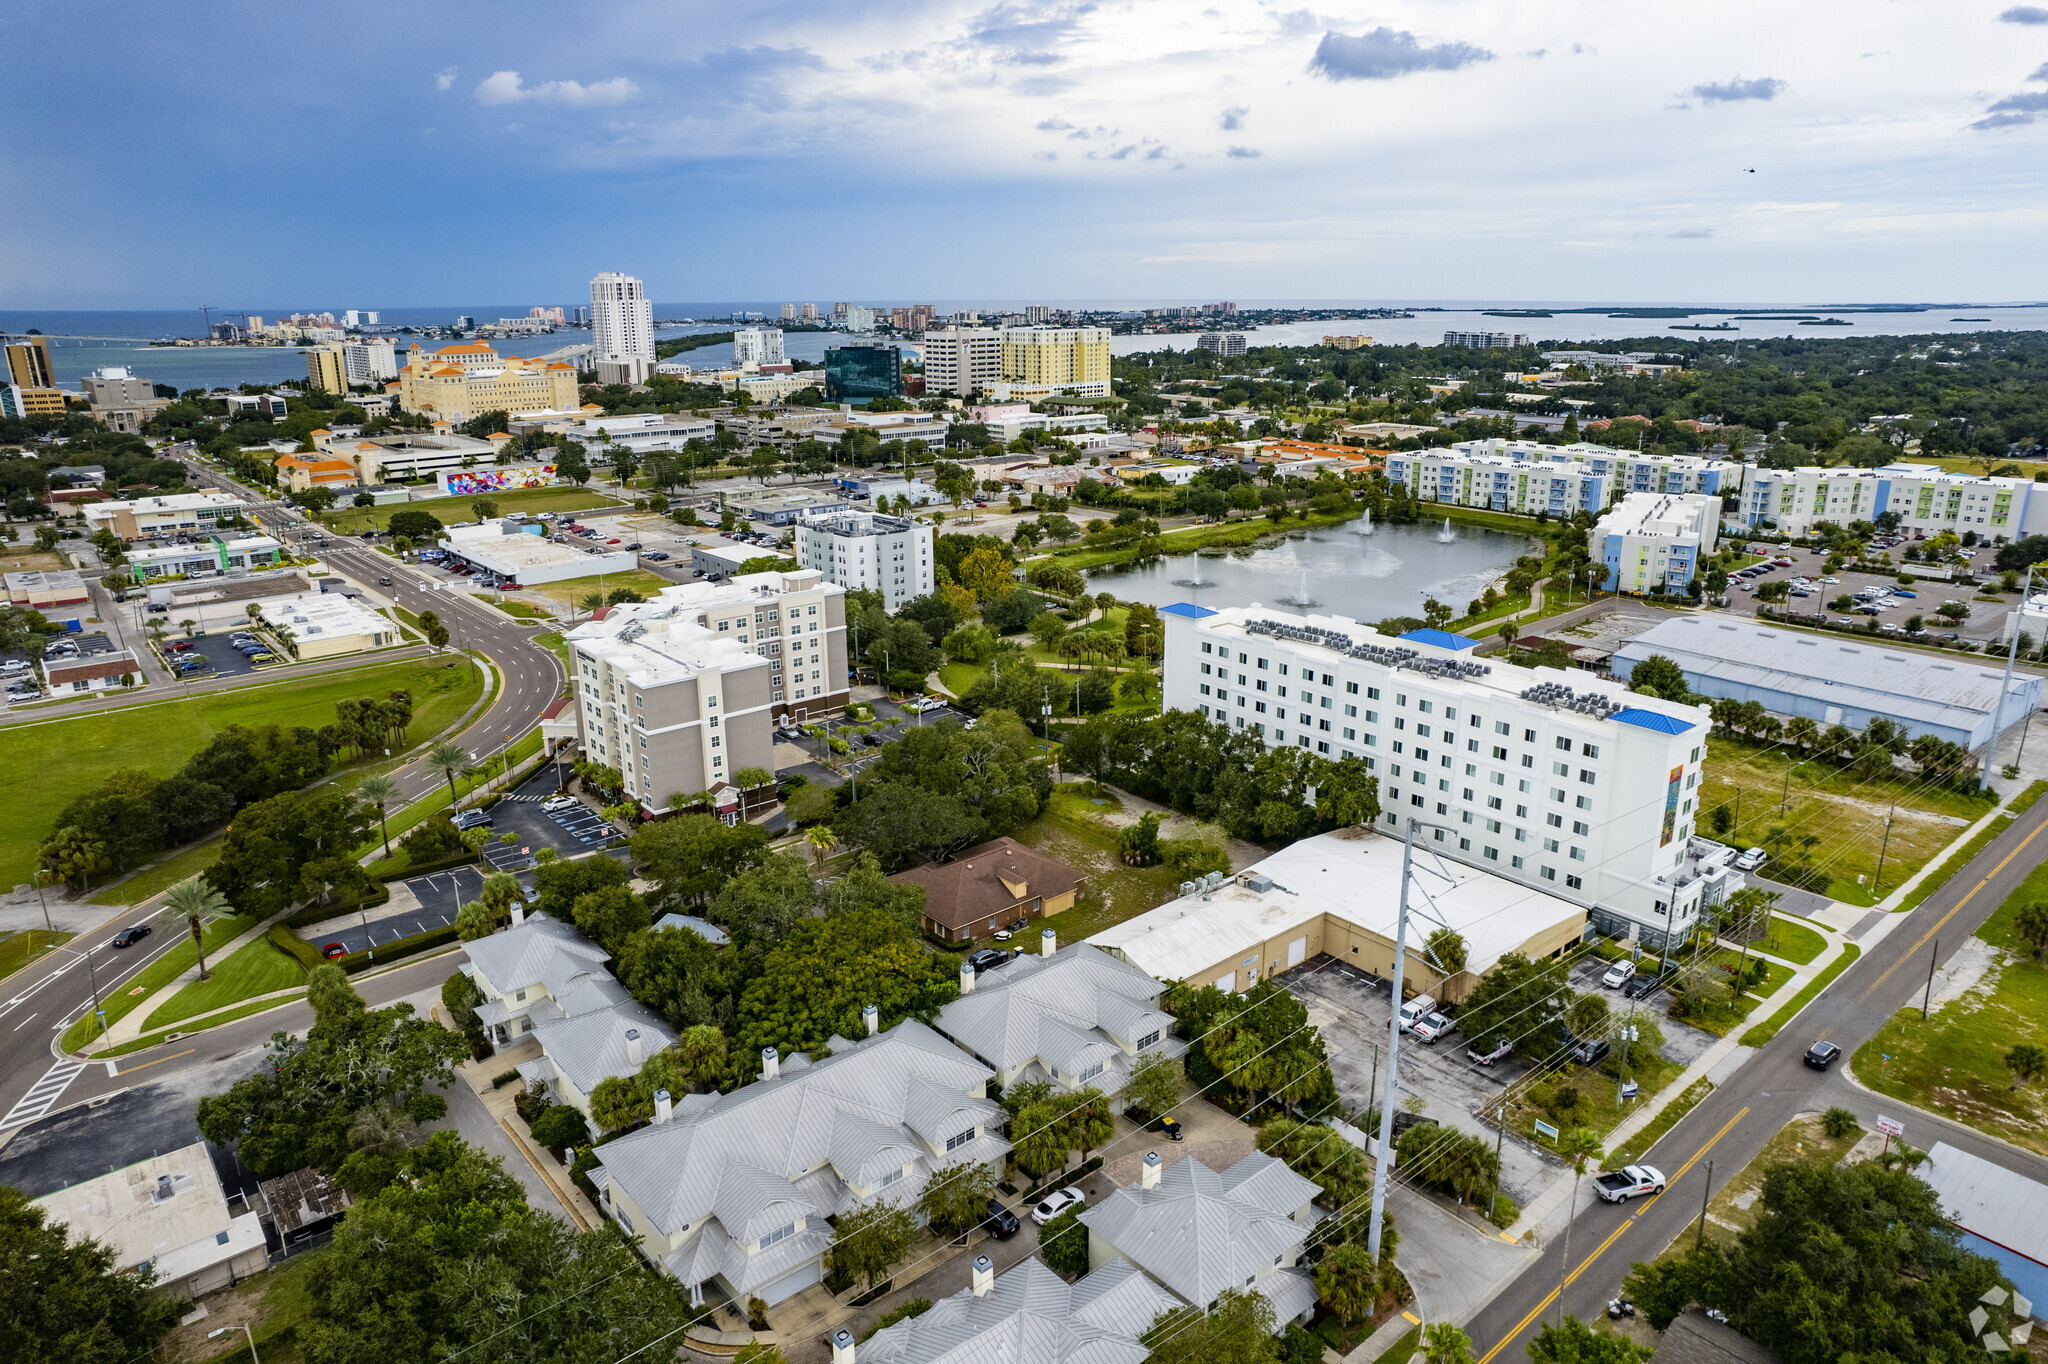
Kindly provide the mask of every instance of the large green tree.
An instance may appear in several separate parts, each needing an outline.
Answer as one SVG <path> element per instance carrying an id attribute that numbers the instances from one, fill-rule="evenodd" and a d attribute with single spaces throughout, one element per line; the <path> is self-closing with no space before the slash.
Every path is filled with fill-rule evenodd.
<path id="1" fill-rule="evenodd" d="M 177 1324 L 181 1305 L 153 1289 L 154 1271 L 129 1272 L 106 1244 L 89 1238 L 71 1239 L 64 1224 L 49 1225 L 46 1214 L 17 1189 L 0 1185 L 0 1361 L 64 1361 L 68 1364 L 124 1364 L 153 1353 L 159 1341 Z"/>
<path id="2" fill-rule="evenodd" d="M 738 1009 L 740 1056 L 751 1056 L 772 1045 L 784 1053 L 820 1050 L 834 1033 L 851 1039 L 863 1035 L 861 1016 L 864 1005 L 875 1004 L 884 1030 L 907 1016 L 928 1019 L 958 995 L 958 969 L 953 959 L 932 953 L 900 915 L 884 907 L 859 907 L 800 922 L 764 957 L 761 974 L 745 986 Z"/>
<path id="3" fill-rule="evenodd" d="M 658 887 L 658 903 L 665 905 L 675 901 L 703 902 L 717 892 L 730 877 L 767 857 L 768 834 L 757 825 L 746 823 L 728 825 L 711 814 L 685 814 L 641 826 L 631 837 L 631 853 L 642 874 Z"/>

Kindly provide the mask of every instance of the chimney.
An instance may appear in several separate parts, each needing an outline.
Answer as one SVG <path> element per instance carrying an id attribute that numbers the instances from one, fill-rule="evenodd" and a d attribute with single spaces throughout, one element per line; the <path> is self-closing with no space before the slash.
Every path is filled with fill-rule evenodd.
<path id="1" fill-rule="evenodd" d="M 978 1298 L 985 1296 L 992 1286 L 994 1277 L 992 1260 L 985 1254 L 975 1257 L 972 1268 L 972 1291 L 974 1296 Z"/>
<path id="2" fill-rule="evenodd" d="M 977 982 L 978 974 L 973 966 L 967 959 L 963 958 L 960 965 L 959 984 L 959 993 L 964 995 L 973 991 Z"/>
<path id="3" fill-rule="evenodd" d="M 664 1088 L 656 1091 L 654 1097 L 655 1108 L 653 1121 L 656 1125 L 665 1124 L 672 1119 L 672 1099 L 669 1091 Z"/>
<path id="4" fill-rule="evenodd" d="M 876 1035 L 880 1030 L 878 1007 L 871 1003 L 864 1006 L 862 1013 L 862 1018 L 867 1036 Z"/>
<path id="5" fill-rule="evenodd" d="M 1159 1155 L 1155 1150 L 1147 1153 L 1142 1164 L 1141 1189 L 1155 1189 L 1159 1182 L 1163 1166 Z"/>
<path id="6" fill-rule="evenodd" d="M 523 901 L 515 901 L 510 908 L 511 925 L 516 928 L 524 923 L 525 914 Z"/>
<path id="7" fill-rule="evenodd" d="M 1041 955 L 1047 958 L 1051 958 L 1056 954 L 1057 946 L 1057 937 L 1054 929 L 1047 927 L 1041 932 Z"/>
<path id="8" fill-rule="evenodd" d="M 644 1062 L 644 1051 L 639 1030 L 629 1027 L 624 1034 L 628 1062 L 637 1069 Z"/>
<path id="9" fill-rule="evenodd" d="M 855 1339 L 850 1331 L 842 1328 L 832 1336 L 832 1364 L 855 1364 Z"/>
<path id="10" fill-rule="evenodd" d="M 761 1055 L 762 1059 L 761 1080 L 773 1080 L 779 1076 L 779 1054 L 776 1048 L 771 1046 L 763 1048 Z"/>

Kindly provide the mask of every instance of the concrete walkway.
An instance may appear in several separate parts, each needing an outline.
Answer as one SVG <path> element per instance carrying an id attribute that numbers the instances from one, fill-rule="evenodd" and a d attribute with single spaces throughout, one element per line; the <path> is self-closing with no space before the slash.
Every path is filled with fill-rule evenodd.
<path id="1" fill-rule="evenodd" d="M 115 1021 L 104 1034 L 79 1053 L 83 1056 L 91 1056 L 139 1037 L 145 1033 L 144 1023 L 151 1013 L 185 986 L 199 980 L 199 964 L 197 960 L 172 980 L 143 998 L 120 1019 Z M 263 937 L 271 924 L 282 918 L 281 914 L 259 922 L 211 952 L 208 958 L 209 969 L 216 968 L 242 947 Z M 249 1001 L 235 1001 L 236 1006 Z"/>
<path id="2" fill-rule="evenodd" d="M 1485 1233 L 1444 1209 L 1428 1196 L 1397 1182 L 1388 1189 L 1388 1207 L 1400 1235 L 1396 1258 L 1414 1293 L 1414 1300 L 1343 1358 L 1349 1364 L 1371 1364 L 1410 1330 L 1426 1322 L 1460 1322 L 1470 1319 L 1505 1284 L 1539 1254 L 1536 1247 Z"/>

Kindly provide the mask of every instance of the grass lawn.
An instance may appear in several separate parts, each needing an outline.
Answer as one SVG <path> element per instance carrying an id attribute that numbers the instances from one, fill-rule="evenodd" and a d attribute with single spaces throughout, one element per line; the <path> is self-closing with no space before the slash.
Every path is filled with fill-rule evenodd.
<path id="1" fill-rule="evenodd" d="M 626 506 L 606 495 L 568 487 L 517 490 L 462 497 L 435 498 L 370 508 L 339 508 L 327 518 L 327 525 L 343 534 L 359 532 L 373 525 L 384 531 L 393 512 L 412 510 L 429 512 L 446 524 L 476 520 L 472 504 L 483 496 L 496 503 L 502 514 L 575 511 Z"/>
<path id="2" fill-rule="evenodd" d="M 233 952 L 225 961 L 211 965 L 210 979 L 186 984 L 150 1014 L 143 1025 L 145 1029 L 164 1029 L 182 1020 L 262 995 L 303 985 L 306 975 L 297 962 L 260 937 Z"/>
<path id="3" fill-rule="evenodd" d="M 1848 943 L 1840 956 L 1764 1022 L 1747 1030 L 1741 1040 L 1742 1045 L 1756 1047 L 1764 1045 L 1801 1010 L 1855 961 L 1860 954 L 1860 947 Z"/>
<path id="4" fill-rule="evenodd" d="M 4 978 L 32 963 L 56 946 L 67 942 L 74 936 L 69 933 L 33 929 L 0 936 L 0 978 Z"/>
<path id="5" fill-rule="evenodd" d="M 553 652 L 567 665 L 573 666 L 573 659 L 570 650 L 566 644 L 564 634 L 558 631 L 542 633 L 534 636 L 535 641 Z"/>
<path id="6" fill-rule="evenodd" d="M 297 1001 L 300 996 L 289 996 L 276 999 L 252 1001 L 208 1017 L 198 1028 L 209 1029 Z M 143 1034 L 130 1041 L 94 1053 L 95 1060 L 128 1055 L 162 1045 L 173 1031 L 185 1032 L 190 1030 L 174 1027 Z"/>
<path id="7" fill-rule="evenodd" d="M 91 899 L 91 903 L 109 905 L 136 905 L 207 868 L 218 856 L 221 838 L 217 834 L 107 887 Z"/>
<path id="8" fill-rule="evenodd" d="M 2048 1153 L 2048 1090 L 2039 1083 L 2015 1087 L 2002 1058 L 2016 1042 L 2038 1040 L 2043 1019 L 2048 1017 L 2048 969 L 2033 960 L 2031 948 L 2013 929 L 2019 906 L 2048 896 L 2048 865 L 2036 869 L 1975 935 L 2001 951 L 2001 957 L 1964 996 L 1936 1009 L 1924 1023 L 1916 1006 L 1900 1010 L 1854 1057 L 1855 1074 L 1868 1087 L 1944 1114 L 2037 1152 Z"/>
<path id="9" fill-rule="evenodd" d="M 167 924 L 164 931 L 179 931 L 182 935 L 178 944 L 110 994 L 102 996 L 102 1004 L 109 1027 L 196 963 L 196 955 L 189 934 L 180 924 Z M 209 958 L 228 942 L 257 922 L 253 916 L 231 915 L 217 920 L 204 929 L 203 938 Z M 63 1048 L 70 1050 L 101 1034 L 96 1020 L 89 1012 L 67 1028 L 62 1040 Z"/>
<path id="10" fill-rule="evenodd" d="M 548 602 L 556 608 L 555 615 L 580 617 L 587 614 L 581 604 L 583 598 L 602 589 L 608 595 L 622 589 L 630 589 L 640 593 L 643 598 L 651 598 L 663 589 L 677 585 L 671 581 L 640 568 L 628 571 L 541 584 L 524 590 L 529 599 Z"/>
<path id="11" fill-rule="evenodd" d="M 1038 817 L 1016 832 L 1017 840 L 1080 871 L 1088 877 L 1087 892 L 1073 908 L 1045 922 L 1056 929 L 1061 942 L 1074 943 L 1174 898 L 1184 874 L 1166 865 L 1144 868 L 1126 867 L 1117 855 L 1115 830 L 1100 816 L 1119 808 L 1117 797 L 1105 791 L 1100 804 L 1071 786 L 1055 790 Z"/>
<path id="12" fill-rule="evenodd" d="M 964 695 L 981 677 L 988 670 L 985 664 L 955 662 L 944 665 L 939 671 L 940 683 L 956 698 Z"/>
<path id="13" fill-rule="evenodd" d="M 1821 1131 L 1817 1118 L 1797 1118 L 1773 1135 L 1750 1163 L 1719 1186 L 1708 1203 L 1704 1235 L 1725 1248 L 1733 1245 L 1739 1235 L 1756 1221 L 1758 1200 L 1767 1170 L 1774 1165 L 1796 1162 L 1831 1164 L 1838 1162 L 1863 1136 L 1861 1128 L 1843 1138 L 1830 1138 Z M 1655 1258 L 1675 1257 L 1690 1249 L 1694 1240 L 1692 1224 Z"/>
<path id="14" fill-rule="evenodd" d="M 1793 920 L 1774 915 L 1771 919 L 1769 934 L 1751 945 L 1754 950 L 1766 952 L 1775 957 L 1798 964 L 1810 963 L 1826 948 L 1826 941 L 1823 935 Z"/>
<path id="15" fill-rule="evenodd" d="M 1810 850 L 1811 861 L 1831 874 L 1830 898 L 1861 905 L 1877 903 L 1871 887 L 1882 846 L 1886 883 L 1896 887 L 1991 809 L 1992 799 L 1929 787 L 1905 773 L 1869 782 L 1824 760 L 1799 760 L 1794 754 L 1718 734 L 1711 737 L 1699 807 L 1706 814 L 1726 803 L 1737 821 L 1731 833 L 1711 835 L 1737 847 L 1766 846 L 1782 861 L 1796 856 L 1799 839 L 1810 836 L 1820 839 Z M 1887 848 L 1883 818 L 1897 804 Z M 1787 837 L 1776 847 L 1770 831 L 1782 825 Z M 1790 790 L 1783 813 L 1778 807 L 1789 773 Z M 1713 826 L 1702 818 L 1702 833 Z"/>
<path id="16" fill-rule="evenodd" d="M 36 849 L 65 805 L 119 768 L 137 768 L 165 778 L 228 724 L 322 725 L 332 722 L 336 701 L 404 688 L 414 693 L 415 717 L 406 737 L 409 744 L 420 743 L 458 719 L 480 692 L 482 676 L 464 660 L 443 658 L 372 665 L 358 670 L 247 686 L 224 692 L 18 726 L 0 732 L 0 767 L 19 773 L 35 772 L 37 780 L 18 790 L 11 818 L 0 832 L 0 884 L 27 882 L 33 870 Z"/>
<path id="17" fill-rule="evenodd" d="M 1567 1065 L 1561 1072 L 1515 1093 L 1509 1107 L 1508 1126 L 1532 1143 L 1544 1140 L 1536 1137 L 1533 1126 L 1538 1117 L 1557 1127 L 1586 1126 L 1604 1135 L 1626 1117 L 1631 1110 L 1618 1102 L 1619 1081 L 1599 1066 Z M 1631 1047 L 1628 1068 L 1630 1076 L 1639 1086 L 1639 1102 L 1657 1093 L 1678 1076 L 1684 1067 L 1644 1047 Z M 1579 1098 L 1568 1122 L 1555 1115 L 1558 1106 L 1542 1104 L 1537 1096 L 1565 1090 L 1575 1091 Z"/>

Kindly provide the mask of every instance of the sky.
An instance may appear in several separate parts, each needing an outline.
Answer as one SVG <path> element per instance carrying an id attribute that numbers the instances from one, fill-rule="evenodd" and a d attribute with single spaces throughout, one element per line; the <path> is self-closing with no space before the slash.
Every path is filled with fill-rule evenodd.
<path id="1" fill-rule="evenodd" d="M 1975 0 L 1728 0 L 1692 6 L 1490 0 L 1345 0 L 1324 10 L 1245 0 L 671 2 L 285 5 L 141 0 L 85 23 L 66 5 L 0 9 L 0 77 L 10 134 L 0 141 L 0 309 L 423 305 L 512 300 L 574 304 L 600 269 L 641 275 L 657 301 L 1403 299 L 1737 303 L 2041 300 L 2048 289 L 2048 7 Z"/>

